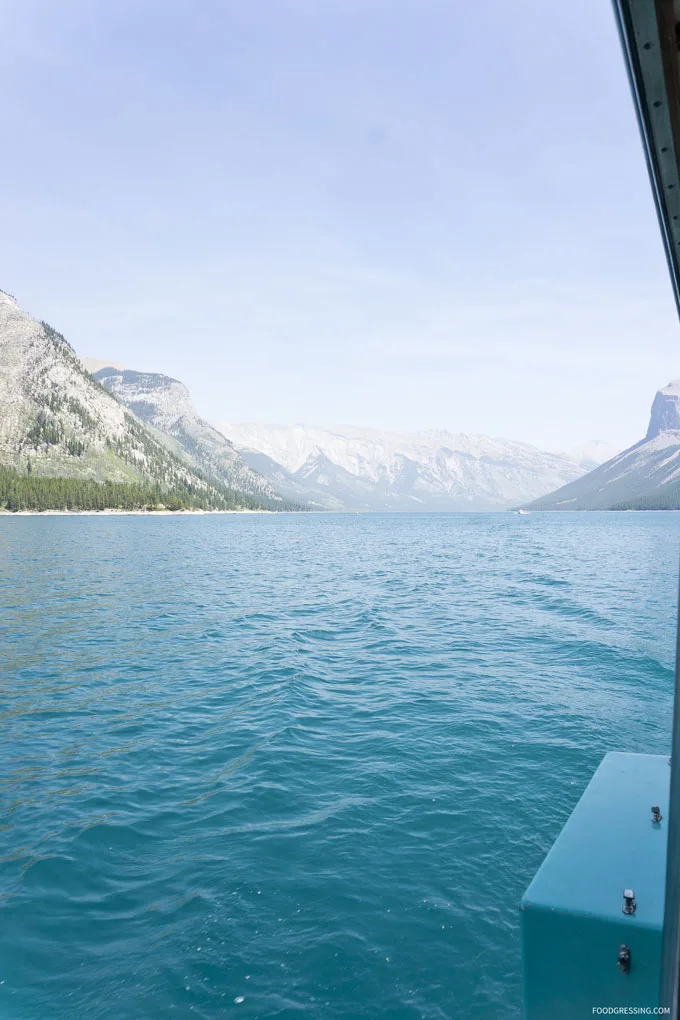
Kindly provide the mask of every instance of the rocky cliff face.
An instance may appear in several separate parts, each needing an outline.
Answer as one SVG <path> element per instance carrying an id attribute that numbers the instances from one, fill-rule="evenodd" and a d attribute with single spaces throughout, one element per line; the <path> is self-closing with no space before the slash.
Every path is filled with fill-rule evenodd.
<path id="1" fill-rule="evenodd" d="M 646 439 L 651 439 L 665 431 L 674 430 L 680 430 L 680 380 L 674 380 L 662 389 L 658 391 L 652 404 L 649 427 L 647 432 Z"/>
<path id="2" fill-rule="evenodd" d="M 544 493 L 584 474 L 584 469 L 572 459 L 562 455 L 541 451 L 526 444 L 476 435 L 459 435 L 435 431 L 417 433 L 393 432 L 344 426 L 330 428 L 301 425 L 286 426 L 221 422 L 218 426 L 232 441 L 252 467 L 265 474 L 283 495 L 328 509 L 377 510 L 476 510 L 503 509 Z"/>
<path id="3" fill-rule="evenodd" d="M 105 460 L 112 480 L 138 480 L 145 471 L 149 457 L 144 450 L 142 437 L 136 435 L 136 424 L 120 404 L 94 383 L 63 336 L 44 323 L 37 322 L 20 309 L 16 301 L 4 292 L 0 292 L 0 453 L 4 464 L 24 468 L 29 458 L 36 473 L 103 478 Z"/>
<path id="4" fill-rule="evenodd" d="M 178 444 L 189 461 L 208 476 L 240 491 L 274 500 L 278 498 L 271 484 L 262 476 L 250 468 L 228 439 L 197 414 L 187 387 L 177 380 L 161 374 L 132 371 L 110 365 L 97 371 L 93 377 L 140 419 L 155 429 L 161 442 L 166 442 L 168 437 L 172 444 Z"/>
<path id="5" fill-rule="evenodd" d="M 168 489 L 180 486 L 220 501 L 219 490 L 194 467 L 176 441 L 160 441 L 158 433 L 148 427 L 88 373 L 65 338 L 46 323 L 34 320 L 21 309 L 14 298 L 0 290 L 0 465 L 14 468 L 22 474 L 71 477 L 101 481 L 154 483 Z"/>
<path id="6" fill-rule="evenodd" d="M 680 381 L 674 381 L 657 393 L 652 405 L 649 425 L 645 439 L 617 455 L 579 479 L 535 501 L 531 507 L 540 510 L 603 510 L 620 507 L 674 506 L 678 502 L 675 493 L 680 481 Z"/>

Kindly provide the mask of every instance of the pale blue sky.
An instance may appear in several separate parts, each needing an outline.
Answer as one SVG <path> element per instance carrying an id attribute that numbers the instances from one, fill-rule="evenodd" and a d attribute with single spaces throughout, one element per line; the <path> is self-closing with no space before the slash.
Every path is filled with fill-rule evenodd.
<path id="1" fill-rule="evenodd" d="M 200 411 L 211 418 L 481 431 L 556 449 L 596 437 L 625 445 L 641 437 L 655 390 L 680 374 L 680 335 L 609 0 L 520 0 L 234 0 L 183 2 L 172 0 L 0 0 L 2 157 L 0 164 L 0 281 L 29 311 L 64 332 L 79 352 L 177 376 L 190 386 Z"/>

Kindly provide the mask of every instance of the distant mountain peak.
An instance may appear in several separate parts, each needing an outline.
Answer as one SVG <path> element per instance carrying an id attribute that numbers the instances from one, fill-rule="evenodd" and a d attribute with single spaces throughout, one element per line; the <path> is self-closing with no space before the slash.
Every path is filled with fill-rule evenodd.
<path id="1" fill-rule="evenodd" d="M 680 380 L 674 380 L 657 392 L 652 405 L 649 426 L 645 439 L 651 439 L 663 432 L 670 430 L 675 431 L 680 430 Z"/>
<path id="2" fill-rule="evenodd" d="M 122 365 L 115 362 L 99 359 L 87 357 L 81 357 L 80 360 L 83 365 L 88 372 L 93 375 L 105 368 L 111 368 L 120 371 L 124 370 Z"/>

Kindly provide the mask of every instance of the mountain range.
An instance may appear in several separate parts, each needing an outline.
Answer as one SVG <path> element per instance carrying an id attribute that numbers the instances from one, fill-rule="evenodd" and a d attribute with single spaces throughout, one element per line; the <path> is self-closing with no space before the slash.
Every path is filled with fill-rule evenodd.
<path id="1" fill-rule="evenodd" d="M 174 438 L 187 455 L 205 471 L 227 473 L 231 483 L 240 489 L 273 497 L 275 492 L 287 499 L 322 510 L 397 510 L 402 511 L 499 510 L 547 492 L 577 478 L 611 452 L 606 445 L 596 440 L 570 453 L 547 452 L 523 443 L 474 435 L 457 435 L 444 431 L 408 433 L 345 426 L 335 427 L 222 422 L 211 425 L 197 414 L 185 385 L 163 374 L 128 370 L 119 365 L 86 358 L 82 361 L 98 381 L 147 424 Z"/>
<path id="2" fill-rule="evenodd" d="M 212 508 L 275 506 L 281 503 L 264 480 L 254 474 L 225 440 L 216 433 L 215 445 L 231 451 L 231 461 L 198 464 L 175 436 L 144 421 L 91 376 L 65 338 L 48 324 L 31 318 L 9 294 L 0 290 L 0 467 L 3 473 L 3 490 L 13 505 L 25 497 L 38 501 L 54 499 L 58 489 L 39 480 L 70 479 L 70 485 L 59 489 L 58 499 L 94 500 L 94 505 L 113 496 L 128 499 L 133 489 L 137 500 Z"/>
<path id="3" fill-rule="evenodd" d="M 272 425 L 226 421 L 211 423 L 199 415 L 183 382 L 161 373 L 133 371 L 115 362 L 79 357 L 65 338 L 48 324 L 31 318 L 9 294 L 0 290 L 0 503 L 9 506 L 5 493 L 47 479 L 81 480 L 83 484 L 135 487 L 135 500 L 212 508 L 252 507 L 282 509 L 304 506 L 324 510 L 382 510 L 411 511 L 500 510 L 521 506 L 539 510 L 572 510 L 680 507 L 680 381 L 673 382 L 656 394 L 645 439 L 615 456 L 605 443 L 596 440 L 568 452 L 551 452 L 510 440 L 436 430 L 418 432 L 390 431 L 352 426 Z M 65 499 L 65 490 L 53 487 L 40 506 Z"/>
<path id="4" fill-rule="evenodd" d="M 593 444 L 576 457 L 543 451 L 527 444 L 479 435 L 455 434 L 444 431 L 408 432 L 387 431 L 349 426 L 271 425 L 252 423 L 217 422 L 218 429 L 230 438 L 247 463 L 270 481 L 274 488 L 286 497 L 330 510 L 452 511 L 501 510 L 550 491 L 582 476 L 605 444 Z"/>
<path id="5" fill-rule="evenodd" d="M 680 507 L 680 380 L 675 380 L 657 392 L 652 405 L 648 430 L 644 439 L 610 459 L 585 475 L 528 504 L 529 509 L 550 510 L 663 509 Z"/>

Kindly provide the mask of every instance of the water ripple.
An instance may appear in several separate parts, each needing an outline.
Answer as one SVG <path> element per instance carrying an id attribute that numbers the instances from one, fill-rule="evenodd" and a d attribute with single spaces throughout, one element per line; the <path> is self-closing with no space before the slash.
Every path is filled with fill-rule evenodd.
<path id="1" fill-rule="evenodd" d="M 384 1020 L 521 1017 L 517 905 L 521 894 L 606 749 L 667 752 L 672 684 L 673 626 L 680 518 L 672 515 L 292 515 L 162 519 L 114 518 L 0 519 L 0 624 L 3 642 L 0 861 L 0 1009 L 4 1020 L 152 1020 L 163 1017 L 294 1017 Z"/>

